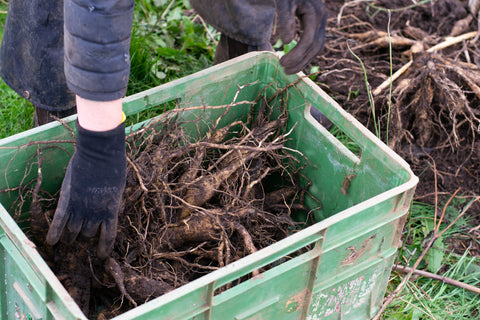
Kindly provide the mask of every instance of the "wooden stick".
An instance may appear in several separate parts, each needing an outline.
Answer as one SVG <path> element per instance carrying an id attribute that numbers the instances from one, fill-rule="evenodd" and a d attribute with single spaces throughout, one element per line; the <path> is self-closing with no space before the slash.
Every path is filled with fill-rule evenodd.
<path id="1" fill-rule="evenodd" d="M 480 294 L 480 288 L 475 286 L 470 285 L 457 280 L 432 273 L 427 271 L 415 269 L 406 266 L 396 265 L 396 264 L 392 266 L 396 270 L 401 272 L 408 273 L 412 272 L 414 274 L 425 277 L 444 282 L 444 283 L 459 287 L 475 293 Z"/>
<path id="2" fill-rule="evenodd" d="M 447 37 L 446 40 L 426 50 L 426 52 L 431 53 L 448 47 L 458 43 L 475 37 L 478 33 L 478 31 L 474 31 L 455 37 Z M 372 92 L 373 96 L 377 96 L 379 94 L 390 85 L 390 83 L 394 81 L 398 78 L 413 64 L 413 60 L 411 60 L 403 66 L 374 90 Z"/>

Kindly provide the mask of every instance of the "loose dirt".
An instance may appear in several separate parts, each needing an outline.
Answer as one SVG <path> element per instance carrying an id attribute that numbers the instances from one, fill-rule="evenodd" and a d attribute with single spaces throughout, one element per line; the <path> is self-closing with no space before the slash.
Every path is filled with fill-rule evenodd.
<path id="1" fill-rule="evenodd" d="M 351 113 L 407 161 L 420 179 L 414 199 L 432 204 L 437 200 L 440 208 L 457 189 L 465 202 L 480 194 L 480 143 L 478 134 L 480 129 L 480 53 L 478 37 L 478 13 L 472 14 L 467 1 L 454 0 L 413 2 L 409 0 L 343 1 L 325 1 L 329 15 L 325 48 L 313 65 L 319 65 L 321 70 L 316 79 L 317 83 Z M 453 250 L 461 254 L 469 246 L 471 254 L 480 256 L 479 233 L 472 227 L 480 225 L 479 205 L 475 203 L 468 213 L 472 228 L 471 233 L 477 242 L 470 237 L 451 241 Z M 466 36 L 465 40 L 438 50 L 429 49 L 443 42 L 449 37 Z M 410 60 L 411 65 L 393 82 L 388 81 L 390 75 L 405 66 Z M 386 81 L 386 86 L 381 90 L 377 89 Z M 367 86 L 372 95 L 368 95 Z"/>

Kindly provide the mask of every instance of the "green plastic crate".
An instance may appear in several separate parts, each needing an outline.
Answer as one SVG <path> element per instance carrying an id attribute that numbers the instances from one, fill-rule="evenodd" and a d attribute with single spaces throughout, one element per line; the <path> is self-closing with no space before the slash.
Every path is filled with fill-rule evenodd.
<path id="1" fill-rule="evenodd" d="M 381 305 L 408 211 L 418 179 L 403 160 L 373 135 L 308 78 L 300 74 L 287 76 L 279 65 L 277 56 L 269 52 L 248 54 L 189 76 L 123 99 L 127 116 L 173 100 L 183 107 L 188 106 L 229 104 L 233 101 L 252 100 L 268 85 L 272 93 L 277 89 L 289 85 L 289 126 L 296 124 L 288 146 L 301 152 L 311 161 L 302 173 L 313 182 L 308 191 L 322 202 L 322 208 L 314 212 L 317 223 L 287 238 L 121 315 L 115 319 L 309 319 L 370 319 Z M 59 189 L 71 151 L 71 145 L 59 143 L 62 148 L 43 149 L 36 141 L 72 139 L 71 133 L 58 123 L 53 123 L 0 140 L 0 189 L 11 188 L 12 192 L 0 193 L 0 275 L 5 278 L 0 280 L 0 315 L 2 319 L 86 319 L 80 310 L 23 232 L 29 223 L 15 223 L 9 211 L 17 195 L 15 187 L 19 185 L 26 171 L 33 177 L 38 173 L 35 165 L 25 168 L 30 158 L 41 149 L 44 161 L 42 173 L 44 178 L 43 187 L 52 191 Z M 309 114 L 312 104 L 361 148 L 361 155 L 353 154 Z M 217 295 L 216 289 L 272 262 L 277 262 L 276 266 L 254 278 L 241 283 Z M 248 104 L 230 109 L 225 121 L 245 117 L 249 109 Z M 284 257 L 306 246 L 312 248 L 307 252 L 289 260 Z M 224 110 L 207 110 L 206 119 L 214 121 Z M 342 189 L 343 181 L 352 177 L 348 190 Z M 310 199 L 306 204 L 314 210 L 319 204 Z M 75 116 L 65 119 L 73 129 Z M 184 117 L 196 117 L 194 111 L 185 113 Z M 22 217 L 28 217 L 28 212 L 22 212 Z M 239 87 L 248 84 L 239 91 Z"/>

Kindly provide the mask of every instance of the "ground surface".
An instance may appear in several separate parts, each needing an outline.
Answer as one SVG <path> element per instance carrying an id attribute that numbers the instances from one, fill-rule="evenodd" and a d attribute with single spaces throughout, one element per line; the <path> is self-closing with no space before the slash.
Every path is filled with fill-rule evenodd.
<path id="1" fill-rule="evenodd" d="M 343 0 L 326 0 L 329 15 L 325 49 L 314 63 L 322 70 L 316 82 L 344 107 L 373 132 L 379 132 L 380 138 L 405 159 L 420 178 L 415 197 L 419 201 L 434 203 L 437 194 L 439 206 L 458 189 L 458 195 L 468 198 L 480 194 L 480 142 L 478 137 L 480 120 L 480 51 L 478 39 L 465 40 L 441 50 L 431 53 L 426 50 L 452 36 L 467 34 L 478 29 L 478 20 L 471 15 L 466 1 L 452 0 L 434 1 L 418 6 L 412 0 L 350 1 L 347 6 Z M 390 71 L 395 72 L 412 59 L 413 63 L 392 85 L 369 97 L 366 90 L 365 77 L 373 93 L 390 75 Z M 477 242 L 469 240 L 453 243 L 459 253 L 470 245 L 472 254 L 480 255 L 480 249 Z M 475 205 L 468 211 L 473 225 L 480 225 L 479 206 Z M 389 43 L 391 43 L 391 56 L 389 52 Z"/>

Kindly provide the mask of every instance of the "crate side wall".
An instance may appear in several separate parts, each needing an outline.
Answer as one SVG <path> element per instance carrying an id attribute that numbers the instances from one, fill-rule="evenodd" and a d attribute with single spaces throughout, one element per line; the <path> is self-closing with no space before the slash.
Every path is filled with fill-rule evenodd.
<path id="1" fill-rule="evenodd" d="M 404 170 L 380 150 L 378 155 L 383 158 L 376 166 L 374 144 L 366 144 L 367 156 L 358 160 L 346 151 L 339 149 L 338 142 L 305 116 L 305 109 L 309 103 L 320 105 L 327 115 L 332 114 L 338 124 L 342 126 L 341 114 L 329 110 L 334 107 L 329 101 L 316 97 L 317 91 L 299 92 L 298 88 L 289 88 L 290 128 L 295 126 L 288 146 L 298 150 L 311 159 L 311 167 L 303 171 L 312 182 L 311 192 L 324 203 L 323 213 L 319 215 L 320 219 L 332 219 L 330 228 L 331 234 L 323 245 L 326 254 L 340 250 L 342 259 L 337 258 L 336 264 L 346 261 L 354 246 L 365 253 L 354 261 L 368 268 L 381 248 L 380 237 L 371 238 L 378 225 L 372 220 L 377 218 L 388 225 L 383 232 L 393 232 L 395 217 L 389 215 L 395 208 L 397 199 L 387 199 L 386 204 L 381 201 L 374 201 L 363 210 L 353 212 L 350 208 L 397 186 L 407 180 Z M 235 62 L 211 70 L 157 89 L 126 102 L 130 111 L 148 108 L 160 101 L 166 102 L 176 99 L 181 107 L 196 106 L 204 104 L 217 105 L 228 104 L 233 101 L 252 100 L 258 91 L 271 84 L 274 78 L 278 87 L 283 87 L 293 82 L 297 76 L 287 76 L 279 69 L 277 60 L 271 57 L 259 59 L 256 55 L 252 61 L 245 62 L 249 57 L 239 59 L 241 68 L 235 68 Z M 178 299 L 168 306 L 174 314 L 184 314 L 177 319 L 199 318 L 204 319 L 222 318 L 228 310 L 208 299 L 210 282 L 205 288 L 190 292 L 183 292 Z M 0 185 L 13 186 L 19 183 L 29 159 L 38 152 L 38 145 L 32 145 L 21 155 L 22 149 L 0 150 L 0 163 L 15 163 L 4 167 L 9 173 Z M 309 279 L 320 278 L 316 273 L 317 268 L 323 268 L 324 259 L 319 259 L 317 267 L 307 258 L 306 265 L 293 267 L 293 263 L 282 265 L 270 274 L 293 281 L 294 275 L 290 270 L 300 270 L 303 275 L 309 274 Z M 60 139 L 71 139 L 71 133 L 63 128 L 46 126 L 43 130 L 32 131 L 31 135 L 7 144 L 14 147 L 26 143 L 31 139 L 39 141 L 53 137 Z M 58 154 L 44 175 L 52 177 L 51 189 L 58 189 L 69 155 L 62 148 L 57 149 Z M 293 296 L 297 296 L 295 302 L 304 306 L 310 294 L 305 291 L 304 300 L 299 299 L 298 292 L 290 288 L 296 283 L 286 283 L 286 289 L 295 291 L 281 297 L 277 302 L 266 301 L 263 311 L 275 306 L 275 315 L 286 311 L 278 306 L 286 306 Z M 147 319 L 149 314 L 154 320 L 167 311 L 167 306 L 159 299 L 148 303 L 150 311 L 130 313 L 121 319 Z M 207 114 L 209 119 L 203 123 L 200 132 L 192 125 L 192 135 L 204 133 L 224 111 L 218 110 Z M 226 119 L 244 118 L 250 107 L 247 103 L 232 109 Z M 357 172 L 350 189 L 344 194 L 341 189 L 348 173 L 353 167 Z M 254 307 L 248 305 L 238 309 L 239 318 L 248 318 Z M 0 194 L 0 202 L 8 207 L 15 201 L 10 195 Z M 47 289 L 47 303 L 58 299 L 59 291 Z M 347 242 L 339 234 L 349 231 L 360 236 Z M 196 111 L 184 114 L 186 118 L 194 119 L 200 114 Z M 291 314 L 298 318 L 299 310 L 290 304 Z M 348 127 L 349 134 L 354 138 L 362 134 Z M 33 163 L 29 168 L 33 178 L 37 167 Z M 59 283 L 56 279 L 48 279 L 54 274 L 48 274 L 45 281 Z M 316 208 L 316 202 L 309 199 L 310 209 Z M 28 264 L 41 257 L 37 254 L 36 258 L 27 257 Z M 248 74 L 235 77 L 236 73 L 250 70 Z M 303 288 L 308 281 L 304 279 L 298 282 Z M 342 219 L 336 218 L 338 212 L 345 213 Z M 352 230 L 347 229 L 350 224 L 355 225 Z M 239 91 L 239 86 L 250 84 Z M 324 284 L 331 289 L 335 284 Z M 17 237 L 13 232 L 8 237 Z M 76 313 L 72 311 L 67 319 Z M 386 274 L 390 268 L 384 267 Z M 384 177 L 392 174 L 394 178 Z M 361 160 L 368 160 L 362 165 Z M 369 230 L 365 233 L 362 228 Z M 3 300 L 0 305 L 4 308 Z"/>

